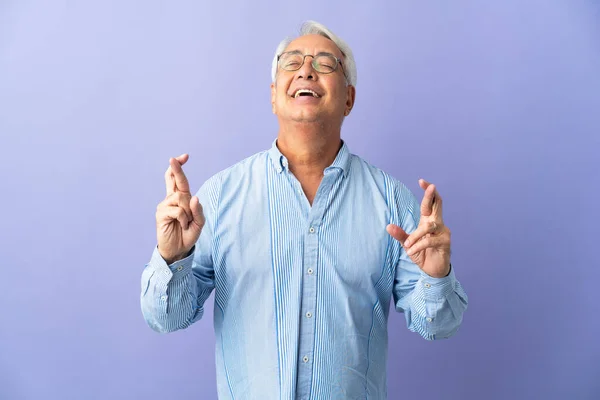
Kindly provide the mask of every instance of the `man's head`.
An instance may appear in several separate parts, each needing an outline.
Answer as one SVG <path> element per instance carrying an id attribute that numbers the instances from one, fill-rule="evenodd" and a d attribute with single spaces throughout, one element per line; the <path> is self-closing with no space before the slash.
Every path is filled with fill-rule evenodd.
<path id="1" fill-rule="evenodd" d="M 351 49 L 340 39 L 322 25 L 315 22 L 309 21 L 302 25 L 299 37 L 293 40 L 287 39 L 281 42 L 277 48 L 272 67 L 271 101 L 273 111 L 281 122 L 293 121 L 310 123 L 315 122 L 341 126 L 344 117 L 349 114 L 354 104 L 356 79 L 356 68 Z"/>

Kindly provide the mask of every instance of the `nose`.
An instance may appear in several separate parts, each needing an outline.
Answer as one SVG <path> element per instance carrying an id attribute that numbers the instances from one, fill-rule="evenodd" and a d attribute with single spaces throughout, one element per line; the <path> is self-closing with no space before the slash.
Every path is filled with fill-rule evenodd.
<path id="1" fill-rule="evenodd" d="M 317 80 L 317 74 L 312 65 L 313 57 L 310 55 L 305 55 L 303 64 L 301 67 L 296 73 L 296 79 Z"/>

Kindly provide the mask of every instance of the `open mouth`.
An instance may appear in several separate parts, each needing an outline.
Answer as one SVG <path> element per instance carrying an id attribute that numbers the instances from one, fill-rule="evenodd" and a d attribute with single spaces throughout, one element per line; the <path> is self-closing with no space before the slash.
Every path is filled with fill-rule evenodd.
<path id="1" fill-rule="evenodd" d="M 292 97 L 297 98 L 303 96 L 308 96 L 316 98 L 317 98 L 321 97 L 315 92 L 309 89 L 298 89 L 294 94 Z"/>

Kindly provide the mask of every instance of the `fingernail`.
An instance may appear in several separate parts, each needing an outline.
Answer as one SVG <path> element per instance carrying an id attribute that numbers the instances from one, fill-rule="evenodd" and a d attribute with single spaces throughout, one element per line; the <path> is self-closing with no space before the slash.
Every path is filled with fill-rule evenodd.
<path id="1" fill-rule="evenodd" d="M 410 242 L 408 239 L 406 242 L 405 240 L 404 246 L 406 247 L 410 247 Z"/>

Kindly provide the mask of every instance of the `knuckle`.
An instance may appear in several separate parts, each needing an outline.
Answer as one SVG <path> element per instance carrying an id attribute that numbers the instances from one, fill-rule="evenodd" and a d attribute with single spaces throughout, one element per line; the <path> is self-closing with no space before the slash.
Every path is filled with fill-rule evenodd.
<path id="1" fill-rule="evenodd" d="M 156 210 L 157 213 L 162 211 L 166 206 L 167 208 L 168 201 L 168 197 L 167 197 L 157 205 Z"/>
<path id="2" fill-rule="evenodd" d="M 191 195 L 190 193 L 184 192 L 179 192 L 180 194 L 179 200 L 182 202 L 184 202 L 188 207 L 192 196 Z"/>
<path id="3" fill-rule="evenodd" d="M 169 200 L 173 203 L 178 204 L 180 200 L 181 192 L 177 191 L 175 192 L 170 194 L 169 196 Z"/>

